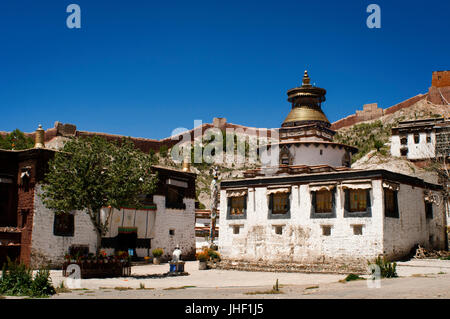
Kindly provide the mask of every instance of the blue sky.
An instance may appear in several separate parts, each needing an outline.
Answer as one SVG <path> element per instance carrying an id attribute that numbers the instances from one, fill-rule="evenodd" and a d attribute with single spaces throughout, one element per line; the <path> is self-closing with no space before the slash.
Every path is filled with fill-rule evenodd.
<path id="1" fill-rule="evenodd" d="M 421 1 L 282 1 L 114 1 L 76 0 L 39 1 L 5 0 L 0 2 L 0 130 L 9 131 L 18 128 L 26 132 L 34 131 L 39 122 L 46 128 L 52 127 L 55 121 L 77 124 L 77 129 L 159 139 L 166 137 L 177 127 L 192 128 L 194 119 L 211 122 L 213 117 L 226 117 L 229 122 L 256 127 L 279 127 L 290 109 L 286 94 L 287 90 L 300 84 L 304 69 L 308 69 L 312 82 L 327 90 L 327 100 L 322 107 L 331 122 L 353 113 L 364 104 L 376 102 L 385 108 L 420 93 L 425 93 L 430 85 L 432 70 L 450 70 L 449 18 L 450 1 Z M 66 24 L 66 8 L 71 2 L 81 6 L 81 29 L 67 29 Z M 371 2 L 381 6 L 381 29 L 369 29 L 366 25 L 366 8 Z"/>

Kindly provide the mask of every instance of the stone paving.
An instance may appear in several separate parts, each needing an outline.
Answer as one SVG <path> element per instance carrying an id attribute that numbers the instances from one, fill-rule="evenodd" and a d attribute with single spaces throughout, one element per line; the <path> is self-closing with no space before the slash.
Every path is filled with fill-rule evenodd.
<path id="1" fill-rule="evenodd" d="M 169 268 L 169 264 L 134 266 L 132 270 L 132 276 L 127 278 L 95 279 L 82 279 L 80 289 L 55 295 L 51 298 L 155 298 L 187 298 L 191 299 L 228 298 L 244 299 L 253 298 L 450 298 L 450 261 L 446 260 L 413 260 L 406 262 L 399 262 L 397 271 L 399 278 L 381 280 L 381 288 L 369 288 L 365 280 L 344 283 L 340 282 L 346 275 L 326 274 L 255 272 L 211 269 L 199 271 L 197 262 L 186 262 L 185 270 L 190 274 L 186 276 L 161 278 L 151 278 L 151 274 L 161 274 L 167 272 Z M 66 280 L 62 275 L 62 271 L 51 271 L 51 277 L 56 288 L 61 282 Z M 271 290 L 277 278 L 281 287 L 282 294 L 259 294 Z"/>

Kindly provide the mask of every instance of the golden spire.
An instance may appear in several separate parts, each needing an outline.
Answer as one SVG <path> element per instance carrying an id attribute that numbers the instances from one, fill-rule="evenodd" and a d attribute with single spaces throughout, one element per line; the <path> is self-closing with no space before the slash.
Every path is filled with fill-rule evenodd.
<path id="1" fill-rule="evenodd" d="M 302 86 L 311 86 L 310 81 L 310 79 L 308 75 L 308 71 L 306 70 L 305 69 L 304 74 L 302 82 Z"/>
<path id="2" fill-rule="evenodd" d="M 329 126 L 330 124 L 326 116 L 321 109 L 321 103 L 325 101 L 326 89 L 321 88 L 310 85 L 310 78 L 307 70 L 305 70 L 301 86 L 288 90 L 287 94 L 288 96 L 288 100 L 292 105 L 292 109 L 281 126 L 296 126 L 308 123 L 317 122 L 323 122 L 324 124 Z"/>
<path id="3" fill-rule="evenodd" d="M 42 126 L 43 125 L 39 124 L 38 128 L 35 133 L 35 148 L 45 148 L 44 139 L 45 141 L 45 132 L 42 128 Z"/>
<path id="4" fill-rule="evenodd" d="M 189 156 L 186 156 L 183 160 L 182 167 L 182 171 L 186 172 L 190 172 L 190 161 Z"/>

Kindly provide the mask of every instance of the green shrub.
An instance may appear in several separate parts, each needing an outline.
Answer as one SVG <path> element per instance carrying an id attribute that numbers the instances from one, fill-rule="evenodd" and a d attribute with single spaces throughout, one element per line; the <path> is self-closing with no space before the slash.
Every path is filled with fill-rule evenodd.
<path id="1" fill-rule="evenodd" d="M 32 282 L 32 274 L 31 270 L 27 268 L 24 264 L 20 263 L 12 262 L 8 256 L 7 263 L 3 264 L 2 275 L 0 282 L 0 294 L 18 296 L 25 296 L 30 295 L 30 290 Z"/>
<path id="2" fill-rule="evenodd" d="M 31 296 L 36 297 L 42 297 L 49 296 L 55 294 L 55 289 L 52 284 L 49 270 L 44 268 L 40 268 L 42 269 L 39 269 L 33 280 L 30 288 L 31 292 Z"/>
<path id="3" fill-rule="evenodd" d="M 211 259 L 215 259 L 220 260 L 220 254 L 215 250 L 211 248 L 209 248 L 207 252 L 210 258 Z"/>
<path id="4" fill-rule="evenodd" d="M 159 248 L 155 248 L 157 249 L 152 250 L 152 253 L 154 257 L 158 257 L 162 256 L 164 252 L 163 253 L 163 249 Z"/>
<path id="5" fill-rule="evenodd" d="M 168 153 L 168 147 L 166 145 L 162 145 L 160 148 L 159 153 L 159 155 L 163 158 L 167 157 Z"/>
<path id="6" fill-rule="evenodd" d="M 362 280 L 365 278 L 363 278 L 358 275 L 354 274 L 350 274 L 344 279 L 346 282 L 351 281 L 358 280 Z"/>
<path id="7" fill-rule="evenodd" d="M 391 278 L 398 277 L 396 270 L 397 263 L 393 262 L 389 262 L 383 257 L 380 256 L 376 258 L 374 262 L 368 262 L 369 265 L 375 264 L 376 265 L 380 268 L 380 274 L 382 278 Z"/>
<path id="8" fill-rule="evenodd" d="M 33 279 L 32 270 L 22 263 L 12 262 L 8 257 L 7 263 L 4 264 L 2 271 L 2 276 L 0 280 L 0 294 L 15 296 L 22 296 L 43 297 L 55 294 L 55 290 L 51 282 L 48 269 L 40 269 Z"/>

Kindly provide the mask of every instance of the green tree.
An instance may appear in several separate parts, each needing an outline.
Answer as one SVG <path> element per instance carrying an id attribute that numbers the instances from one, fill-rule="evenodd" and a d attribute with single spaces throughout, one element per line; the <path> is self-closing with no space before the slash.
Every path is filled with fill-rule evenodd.
<path id="1" fill-rule="evenodd" d="M 167 157 L 168 153 L 168 149 L 167 145 L 162 145 L 160 148 L 159 153 L 162 158 L 163 158 Z"/>
<path id="2" fill-rule="evenodd" d="M 0 149 L 2 149 L 13 150 L 11 149 L 18 150 L 29 149 L 34 147 L 34 143 L 33 139 L 27 136 L 21 131 L 19 129 L 15 129 L 15 130 L 8 134 L 4 136 L 4 137 L 0 135 Z"/>
<path id="3" fill-rule="evenodd" d="M 120 142 L 109 142 L 100 137 L 86 138 L 74 139 L 67 142 L 61 152 L 57 152 L 49 164 L 49 170 L 45 178 L 42 195 L 45 206 L 57 213 L 65 213 L 75 210 L 83 210 L 88 214 L 97 232 L 98 238 L 97 250 L 100 249 L 101 237 L 105 235 L 108 227 L 108 221 L 113 208 L 119 209 L 123 207 L 142 207 L 141 200 L 143 194 L 151 194 L 156 187 L 157 177 L 152 171 L 150 155 L 146 154 L 135 148 L 134 144 L 128 139 L 124 139 Z M 108 216 L 100 219 L 100 212 L 101 208 L 108 208 Z"/>

